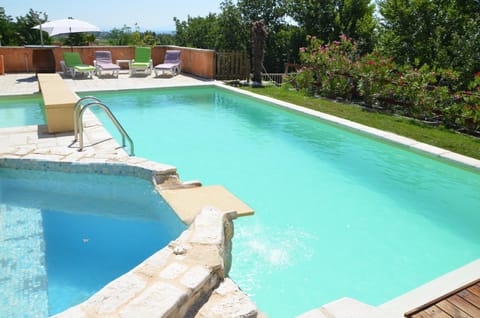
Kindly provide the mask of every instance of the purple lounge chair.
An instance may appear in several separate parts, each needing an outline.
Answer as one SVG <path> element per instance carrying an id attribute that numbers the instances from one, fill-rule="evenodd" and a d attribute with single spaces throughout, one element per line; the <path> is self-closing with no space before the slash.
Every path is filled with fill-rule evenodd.
<path id="1" fill-rule="evenodd" d="M 162 74 L 166 71 L 168 71 L 174 75 L 176 75 L 181 72 L 181 66 L 182 62 L 180 58 L 181 52 L 180 50 L 167 50 L 165 54 L 164 62 L 161 64 L 159 64 L 154 67 L 155 75 L 157 77 L 161 74 Z"/>
<path id="2" fill-rule="evenodd" d="M 96 72 L 97 76 L 101 76 L 102 72 L 105 71 L 111 71 L 113 76 L 118 78 L 119 70 L 120 70 L 120 66 L 112 62 L 112 56 L 110 51 L 96 51 L 95 53 L 95 57 L 94 64 L 96 68 Z"/>

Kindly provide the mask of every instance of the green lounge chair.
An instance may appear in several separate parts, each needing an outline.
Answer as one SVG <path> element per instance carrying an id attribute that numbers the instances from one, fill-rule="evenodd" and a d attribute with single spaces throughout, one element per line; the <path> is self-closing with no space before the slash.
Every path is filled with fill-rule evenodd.
<path id="1" fill-rule="evenodd" d="M 131 62 L 129 65 L 131 75 L 135 74 L 138 71 L 142 71 L 148 73 L 146 74 L 150 74 L 152 70 L 153 66 L 152 60 L 151 57 L 151 48 L 149 47 L 136 47 L 135 50 L 135 57 Z"/>
<path id="2" fill-rule="evenodd" d="M 79 52 L 64 52 L 63 55 L 64 59 L 61 63 L 64 74 L 69 72 L 74 79 L 77 73 L 87 73 L 90 79 L 93 75 L 93 74 L 96 69 L 94 66 L 88 65 L 83 63 L 80 56 Z"/>

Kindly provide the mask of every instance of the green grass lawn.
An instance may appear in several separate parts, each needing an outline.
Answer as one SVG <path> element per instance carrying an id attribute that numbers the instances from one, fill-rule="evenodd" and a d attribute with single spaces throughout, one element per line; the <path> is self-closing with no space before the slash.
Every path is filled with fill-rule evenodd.
<path id="1" fill-rule="evenodd" d="M 442 148 L 474 158 L 480 159 L 480 138 L 464 135 L 439 127 L 429 127 L 410 119 L 406 118 L 366 111 L 357 105 L 341 103 L 320 98 L 306 96 L 299 92 L 288 90 L 283 88 L 273 87 L 254 88 L 246 87 L 242 89 L 281 100 L 353 121 L 365 125 L 414 139 L 418 141 Z"/>

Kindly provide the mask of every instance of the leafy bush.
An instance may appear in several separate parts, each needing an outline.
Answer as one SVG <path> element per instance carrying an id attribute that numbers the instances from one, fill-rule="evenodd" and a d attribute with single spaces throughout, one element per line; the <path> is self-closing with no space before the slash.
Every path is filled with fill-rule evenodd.
<path id="1" fill-rule="evenodd" d="M 365 55 L 355 62 L 355 66 L 356 88 L 359 94 L 363 99 L 364 103 L 368 106 L 372 106 L 380 99 L 387 99 L 392 98 L 391 82 L 393 73 L 396 67 L 392 60 L 380 55 L 377 51 L 366 55 Z"/>
<path id="2" fill-rule="evenodd" d="M 480 73 L 476 73 L 473 80 L 469 85 L 469 90 L 457 92 L 453 97 L 453 104 L 445 110 L 446 124 L 451 127 L 458 128 L 470 133 L 478 132 L 480 129 Z"/>
<path id="3" fill-rule="evenodd" d="M 340 36 L 340 41 L 335 41 L 329 44 L 323 45 L 322 42 L 315 37 L 307 37 L 310 42 L 309 47 L 300 49 L 300 57 L 303 64 L 307 67 L 309 71 L 313 72 L 313 80 L 310 84 L 311 86 L 310 90 L 323 96 L 334 98 L 339 97 L 350 99 L 354 87 L 352 77 L 353 63 L 352 61 L 356 52 L 356 45 L 352 40 L 344 36 Z"/>
<path id="4" fill-rule="evenodd" d="M 471 133 L 480 130 L 480 73 L 475 74 L 474 79 L 469 86 L 469 90 L 457 92 L 459 74 L 449 69 L 433 69 L 427 65 L 403 66 L 396 65 L 392 59 L 375 52 L 358 57 L 356 43 L 345 36 L 341 36 L 340 41 L 324 44 L 315 37 L 308 37 L 309 45 L 305 48 L 300 48 L 300 58 L 304 67 L 300 69 L 295 78 L 289 78 L 296 88 L 310 95 L 318 94 L 325 97 L 334 98 L 340 97 L 345 99 L 360 98 L 366 107 L 374 107 L 386 111 L 437 124 L 442 123 L 449 127 L 466 131 Z"/>

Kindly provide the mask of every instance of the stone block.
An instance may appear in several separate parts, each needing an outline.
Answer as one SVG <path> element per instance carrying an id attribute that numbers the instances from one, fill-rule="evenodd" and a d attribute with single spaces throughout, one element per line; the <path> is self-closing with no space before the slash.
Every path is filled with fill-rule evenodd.
<path id="1" fill-rule="evenodd" d="M 203 286 L 205 282 L 207 282 L 210 276 L 210 271 L 204 267 L 200 266 L 197 265 L 187 271 L 180 280 L 181 284 L 195 292 L 201 288 L 201 286 Z"/>
<path id="2" fill-rule="evenodd" d="M 135 317 L 180 317 L 178 309 L 183 302 L 184 304 L 188 296 L 186 292 L 170 284 L 158 282 L 147 289 L 133 301 L 124 308 L 120 313 L 120 317 L 130 318 Z"/>
<path id="3" fill-rule="evenodd" d="M 126 274 L 110 283 L 84 303 L 85 307 L 93 309 L 97 313 L 101 315 L 110 314 L 115 312 L 122 306 L 134 298 L 140 291 L 146 287 L 146 282 L 142 280 L 133 274 Z"/>
<path id="4" fill-rule="evenodd" d="M 176 279 L 188 269 L 189 268 L 185 265 L 177 262 L 174 262 L 170 264 L 160 272 L 159 276 L 162 278 L 166 279 L 170 279 L 172 280 Z"/>

